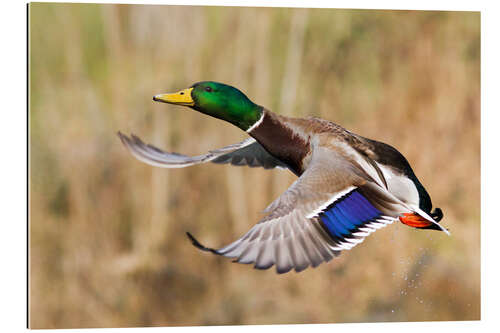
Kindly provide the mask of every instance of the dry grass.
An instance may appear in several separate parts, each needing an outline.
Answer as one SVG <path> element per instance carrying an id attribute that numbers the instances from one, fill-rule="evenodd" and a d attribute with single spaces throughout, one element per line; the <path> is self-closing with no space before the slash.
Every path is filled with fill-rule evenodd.
<path id="1" fill-rule="evenodd" d="M 479 13 L 329 10 L 63 4 L 31 4 L 30 195 L 30 326 L 36 328 L 107 327 L 144 326 L 447 320 L 476 320 L 480 318 L 480 18 Z M 273 270 L 261 271 L 195 250 L 184 235 L 190 230 L 209 246 L 220 247 L 237 238 L 259 219 L 260 211 L 294 179 L 292 175 L 277 171 L 209 165 L 177 170 L 159 170 L 138 162 L 128 154 L 115 135 L 117 130 L 135 133 L 158 146 L 175 151 L 195 154 L 245 138 L 242 132 L 222 122 L 179 107 L 153 104 L 151 95 L 183 88 L 195 82 L 208 79 L 229 83 L 245 91 L 254 101 L 278 113 L 322 117 L 337 122 L 357 133 L 392 144 L 405 154 L 445 217 L 442 223 L 451 229 L 452 237 L 432 231 L 418 231 L 396 224 L 377 232 L 362 244 L 332 262 L 297 274 L 276 275 Z"/>

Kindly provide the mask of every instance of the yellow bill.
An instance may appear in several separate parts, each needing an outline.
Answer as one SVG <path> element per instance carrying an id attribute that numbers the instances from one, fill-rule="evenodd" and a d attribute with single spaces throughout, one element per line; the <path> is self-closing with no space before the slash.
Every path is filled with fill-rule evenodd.
<path id="1" fill-rule="evenodd" d="M 194 100 L 192 99 L 191 92 L 194 88 L 188 88 L 175 93 L 154 95 L 153 100 L 155 101 L 162 102 L 172 104 L 188 106 L 194 106 Z"/>

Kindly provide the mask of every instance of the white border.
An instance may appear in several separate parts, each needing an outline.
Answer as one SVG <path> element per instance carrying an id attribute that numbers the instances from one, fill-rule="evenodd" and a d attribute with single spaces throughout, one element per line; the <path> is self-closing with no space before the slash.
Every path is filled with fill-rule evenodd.
<path id="1" fill-rule="evenodd" d="M 262 122 L 264 118 L 266 110 L 262 109 L 262 113 L 261 116 L 258 121 L 251 126 L 251 127 L 246 130 L 247 133 L 249 133 L 259 126 Z"/>
<path id="2" fill-rule="evenodd" d="M 2 2 L 1 18 L 3 51 L 2 56 L 2 120 L 0 133 L 3 145 L 1 198 L 3 217 L 2 239 L 1 243 L 2 265 L 1 302 L 2 326 L 9 332 L 25 331 L 26 319 L 26 133 L 26 9 L 24 1 Z M 481 167 L 482 191 L 481 210 L 482 230 L 496 230 L 499 219 L 496 211 L 498 192 L 497 160 L 499 140 L 498 131 L 500 107 L 497 96 L 499 75 L 498 62 L 500 55 L 498 43 L 499 17 L 497 8 L 493 1 L 385 1 L 361 1 L 357 0 L 328 2 L 315 0 L 307 1 L 273 0 L 271 6 L 282 7 L 361 8 L 378 9 L 481 10 L 482 60 L 482 113 L 481 122 L 482 132 Z M 482 298 L 482 320 L 478 322 L 435 322 L 413 323 L 310 325 L 238 326 L 237 331 L 251 331 L 268 328 L 279 331 L 290 331 L 309 329 L 326 332 L 334 329 L 347 332 L 369 331 L 398 332 L 404 331 L 415 332 L 425 330 L 437 331 L 446 329 L 461 332 L 498 327 L 499 272 L 497 265 L 499 246 L 494 232 L 483 232 L 481 240 Z M 270 2 L 262 0 L 244 1 L 192 1 L 153 1 L 148 4 L 234 5 L 247 6 L 270 6 Z M 225 326 L 221 327 L 204 327 L 195 329 L 213 332 L 232 332 L 236 327 Z M 139 1 L 86 1 L 100 3 L 144 3 Z M 194 328 L 168 328 L 169 331 L 190 331 Z M 88 330 L 54 330 L 54 332 L 83 332 Z M 115 332 L 119 329 L 104 329 L 98 332 Z M 144 331 L 140 329 L 120 329 L 135 332 Z M 165 328 L 151 328 L 147 330 L 165 330 Z"/>

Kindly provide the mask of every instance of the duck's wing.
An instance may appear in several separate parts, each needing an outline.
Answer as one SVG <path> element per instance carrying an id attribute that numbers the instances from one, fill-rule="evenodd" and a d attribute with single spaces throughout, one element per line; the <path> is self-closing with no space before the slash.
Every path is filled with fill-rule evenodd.
<path id="1" fill-rule="evenodd" d="M 152 145 L 144 143 L 140 138 L 132 134 L 128 136 L 118 132 L 118 135 L 122 142 L 134 157 L 143 162 L 154 166 L 166 168 L 180 168 L 203 163 L 210 162 L 221 164 L 228 163 L 239 166 L 244 165 L 252 167 L 261 167 L 268 169 L 277 167 L 282 168 L 287 168 L 287 165 L 277 159 L 266 151 L 255 139 L 251 138 L 245 140 L 216 150 L 212 150 L 205 154 L 196 156 L 188 156 L 176 153 L 172 153 L 166 152 Z"/>
<path id="2" fill-rule="evenodd" d="M 262 145 L 253 138 L 250 138 L 242 142 L 248 141 L 251 143 L 229 153 L 223 153 L 211 161 L 212 163 L 223 164 L 229 163 L 236 166 L 241 166 L 245 165 L 251 167 L 263 167 L 264 169 L 281 168 L 289 168 L 286 164 L 276 158 L 265 150 Z"/>
<path id="3" fill-rule="evenodd" d="M 232 258 L 241 263 L 255 263 L 255 268 L 266 269 L 276 264 L 277 273 L 283 273 L 294 269 L 298 272 L 310 266 L 314 267 L 335 257 L 343 250 L 348 250 L 360 243 L 372 232 L 393 222 L 401 212 L 400 203 L 376 190 L 380 186 L 372 181 L 369 176 L 339 154 L 329 151 L 322 154 L 314 154 L 307 170 L 278 198 L 266 208 L 267 215 L 239 239 L 225 247 L 216 250 L 203 246 L 188 233 L 194 245 L 201 249 Z"/>

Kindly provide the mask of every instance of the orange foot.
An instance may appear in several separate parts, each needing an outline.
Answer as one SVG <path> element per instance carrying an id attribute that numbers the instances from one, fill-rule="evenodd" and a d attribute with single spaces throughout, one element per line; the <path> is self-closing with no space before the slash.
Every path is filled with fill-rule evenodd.
<path id="1" fill-rule="evenodd" d="M 425 228 L 430 226 L 434 224 L 421 217 L 420 215 L 412 213 L 403 213 L 403 216 L 398 217 L 402 223 L 411 227 L 420 228 Z"/>

